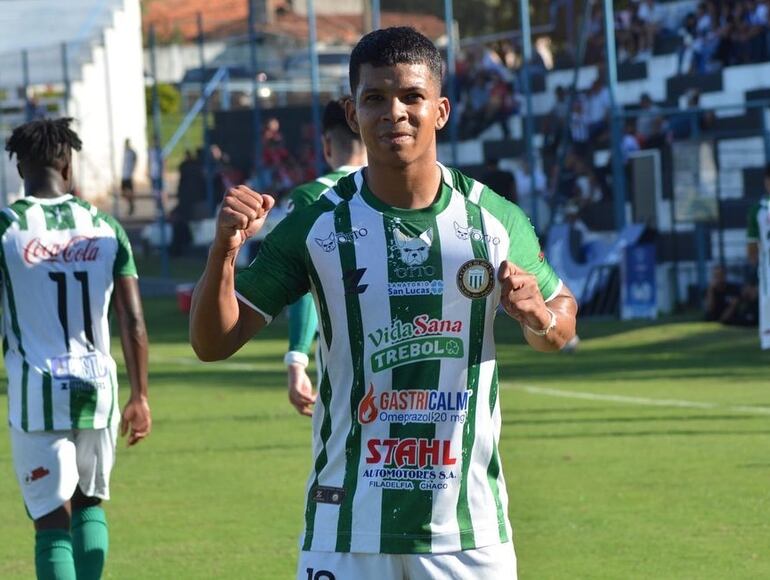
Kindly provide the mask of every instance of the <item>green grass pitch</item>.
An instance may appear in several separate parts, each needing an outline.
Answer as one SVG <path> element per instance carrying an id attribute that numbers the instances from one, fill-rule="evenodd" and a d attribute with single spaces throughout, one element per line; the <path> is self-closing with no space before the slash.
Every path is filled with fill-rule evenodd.
<path id="1" fill-rule="evenodd" d="M 770 579 L 770 353 L 760 353 L 756 332 L 679 319 L 662 323 L 581 322 L 582 347 L 576 355 L 541 355 L 525 347 L 514 322 L 501 318 L 497 330 L 500 364 L 503 429 L 501 443 L 521 580 L 632 579 Z M 297 415 L 286 400 L 282 359 L 286 329 L 282 319 L 226 363 L 199 364 L 187 344 L 187 323 L 171 300 L 152 299 L 145 304 L 151 340 L 151 400 L 155 422 L 152 437 L 134 449 L 125 449 L 122 441 L 112 483 L 113 500 L 107 503 L 112 542 L 105 577 L 116 579 L 293 579 L 302 517 L 303 488 L 310 463 L 310 421 Z M 33 578 L 33 529 L 25 514 L 12 470 L 8 436 L 0 436 L 0 579 Z M 0 418 L 6 420 L 5 387 L 0 390 Z M 114 339 L 114 352 L 121 361 L 119 341 Z M 129 387 L 122 374 L 123 400 Z"/>

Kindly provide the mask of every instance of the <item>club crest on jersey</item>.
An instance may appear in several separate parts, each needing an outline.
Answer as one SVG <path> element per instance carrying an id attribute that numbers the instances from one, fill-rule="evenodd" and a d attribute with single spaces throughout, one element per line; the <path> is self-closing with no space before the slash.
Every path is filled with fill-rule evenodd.
<path id="1" fill-rule="evenodd" d="M 468 298 L 473 299 L 478 299 L 486 297 L 492 292 L 495 282 L 493 265 L 486 260 L 476 259 L 465 262 L 458 271 L 457 278 L 457 284 L 461 293 Z"/>
<path id="2" fill-rule="evenodd" d="M 497 245 L 500 243 L 500 238 L 491 236 L 482 232 L 481 230 L 475 228 L 462 226 L 455 221 L 454 224 L 455 233 L 457 238 L 464 241 L 469 239 L 477 242 L 482 241 Z"/>
<path id="3" fill-rule="evenodd" d="M 433 239 L 433 229 L 429 228 L 415 237 L 410 237 L 402 233 L 397 227 L 392 230 L 395 248 L 402 263 L 408 266 L 418 266 L 423 264 L 428 258 Z"/>

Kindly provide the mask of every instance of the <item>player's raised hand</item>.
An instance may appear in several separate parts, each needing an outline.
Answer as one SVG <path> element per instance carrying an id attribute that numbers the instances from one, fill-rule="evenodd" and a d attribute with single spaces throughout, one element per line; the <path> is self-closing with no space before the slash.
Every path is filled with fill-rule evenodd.
<path id="1" fill-rule="evenodd" d="M 276 203 L 272 196 L 255 192 L 243 184 L 228 190 L 223 199 L 222 205 L 217 218 L 216 241 L 226 251 L 236 250 L 249 238 L 255 234 L 263 227 L 267 214 Z"/>
<path id="2" fill-rule="evenodd" d="M 288 366 L 288 395 L 290 402 L 301 415 L 312 416 L 313 408 L 317 395 L 313 390 L 312 383 L 304 368 L 300 365 L 293 364 Z"/>
<path id="3" fill-rule="evenodd" d="M 551 315 L 540 292 L 536 277 L 513 263 L 505 260 L 501 265 L 498 272 L 498 279 L 501 284 L 501 303 L 508 315 L 533 329 L 539 330 L 547 327 L 551 319 Z"/>
<path id="4" fill-rule="evenodd" d="M 132 396 L 127 403 L 123 410 L 120 427 L 121 436 L 128 436 L 127 442 L 128 446 L 132 446 L 149 435 L 152 425 L 151 413 L 147 399 L 144 397 L 134 397 Z"/>

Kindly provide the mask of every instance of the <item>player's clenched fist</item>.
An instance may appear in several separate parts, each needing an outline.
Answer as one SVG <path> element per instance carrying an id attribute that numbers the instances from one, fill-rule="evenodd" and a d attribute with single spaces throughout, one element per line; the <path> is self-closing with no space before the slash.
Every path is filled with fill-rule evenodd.
<path id="1" fill-rule="evenodd" d="M 272 196 L 255 192 L 245 185 L 241 185 L 229 189 L 224 197 L 217 221 L 216 242 L 226 250 L 234 250 L 238 248 L 250 237 L 257 233 L 263 226 L 267 215 L 276 202 Z"/>
<path id="2" fill-rule="evenodd" d="M 538 286 L 536 277 L 509 261 L 504 261 L 501 265 L 497 275 L 501 285 L 501 303 L 506 312 L 515 319 L 533 329 L 538 330 L 547 328 L 551 320 L 551 316 Z"/>

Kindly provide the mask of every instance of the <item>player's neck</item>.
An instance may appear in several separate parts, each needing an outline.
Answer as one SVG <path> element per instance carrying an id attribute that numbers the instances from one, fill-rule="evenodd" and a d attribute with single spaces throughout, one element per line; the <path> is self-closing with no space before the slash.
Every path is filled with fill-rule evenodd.
<path id="1" fill-rule="evenodd" d="M 68 193 L 64 181 L 58 173 L 52 171 L 43 173 L 30 175 L 24 179 L 25 196 L 31 196 L 41 198 L 54 198 L 59 197 Z"/>
<path id="2" fill-rule="evenodd" d="M 434 158 L 428 162 L 418 161 L 403 167 L 391 167 L 378 164 L 370 164 L 366 169 L 365 176 L 367 185 L 374 196 L 389 206 L 404 209 L 422 209 L 428 207 L 435 201 L 441 182 L 441 172 Z"/>

